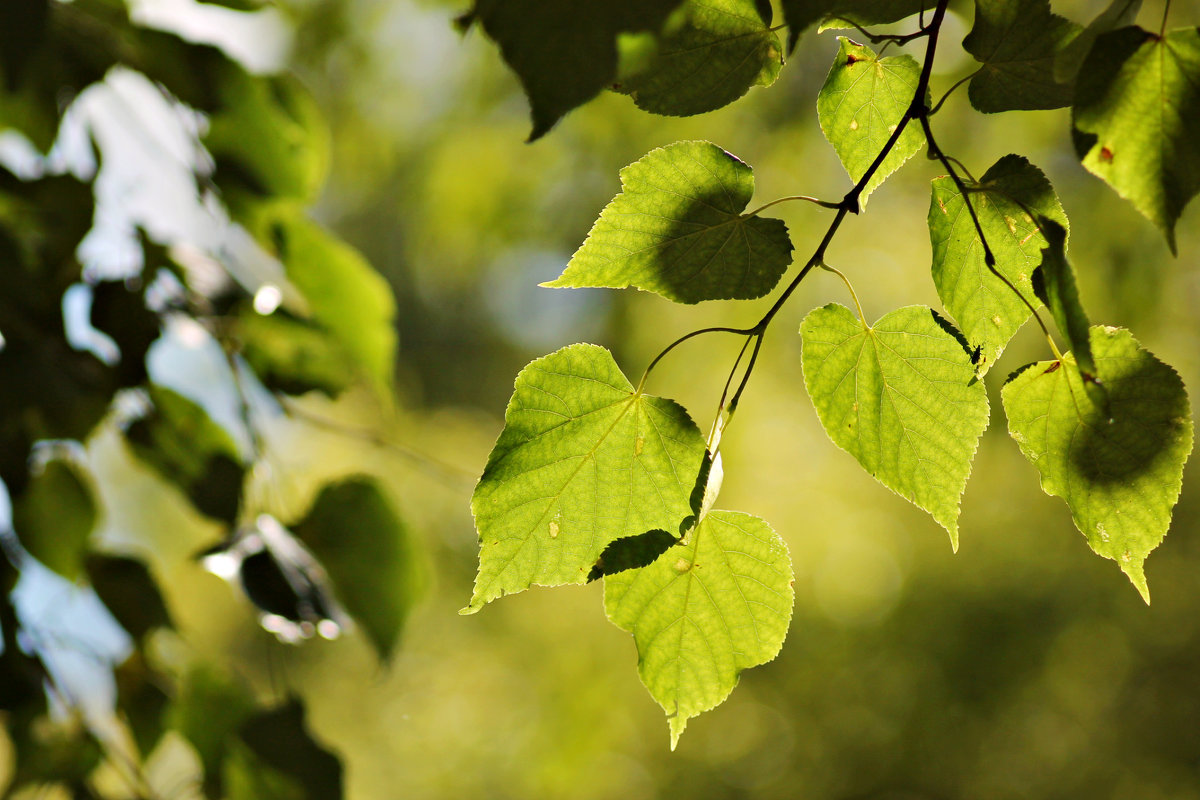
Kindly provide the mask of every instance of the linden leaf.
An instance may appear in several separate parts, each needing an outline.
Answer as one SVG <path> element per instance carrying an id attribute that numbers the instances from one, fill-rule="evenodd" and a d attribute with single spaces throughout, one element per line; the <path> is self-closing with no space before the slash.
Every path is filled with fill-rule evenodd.
<path id="1" fill-rule="evenodd" d="M 903 118 L 914 97 L 922 68 L 911 56 L 903 55 L 879 59 L 871 49 L 839 36 L 839 52 L 819 93 L 817 104 L 822 132 L 835 150 L 852 180 L 858 182 L 875 160 Z M 921 148 L 925 141 L 918 125 L 909 125 L 861 192 L 859 202 L 864 209 L 870 193 Z"/>
<path id="2" fill-rule="evenodd" d="M 785 225 L 781 220 L 742 214 L 754 191 L 753 171 L 748 165 L 710 142 L 684 141 L 654 150 L 620 172 L 622 191 L 606 206 L 584 242 L 559 278 L 541 285 L 548 287 L 637 287 L 685 304 L 714 299 L 754 299 L 773 289 L 791 261 L 792 245 Z"/>
<path id="3" fill-rule="evenodd" d="M 605 610 L 612 623 L 634 635 L 639 655 L 639 675 L 653 697 L 668 714 L 673 750 L 689 719 L 720 704 L 732 691 L 742 670 L 771 661 L 778 653 L 788 630 L 793 604 L 793 571 L 786 545 L 764 520 L 747 514 L 719 510 L 708 513 L 689 534 L 646 567 L 605 576 Z"/>
<path id="4" fill-rule="evenodd" d="M 1081 33 L 1081 26 L 1050 12 L 1049 0 L 976 0 L 975 25 L 963 42 L 963 47 L 983 65 L 970 81 L 969 98 L 974 108 L 987 113 L 1014 110 L 1052 109 L 1070 105 L 1072 92 L 1071 82 L 1056 80 L 1054 66 L 1059 52 Z"/>
<path id="5" fill-rule="evenodd" d="M 779 76 L 783 46 L 752 0 L 689 0 L 675 16 L 659 41 L 657 55 L 646 69 L 622 81 L 619 90 L 631 95 L 640 108 L 661 115 L 688 116 L 718 109 L 743 96 L 753 85 L 768 86 Z"/>
<path id="6" fill-rule="evenodd" d="M 789 54 L 794 49 L 800 35 L 813 24 L 821 22 L 821 30 L 850 27 L 856 25 L 864 27 L 892 23 L 924 11 L 931 12 L 934 5 L 925 0 L 782 0 L 782 9 L 786 23 L 789 27 L 788 48 Z"/>
<path id="7" fill-rule="evenodd" d="M 984 174 L 980 184 L 971 188 L 971 202 L 996 262 L 995 267 L 1003 279 L 995 275 L 986 265 L 980 238 L 961 195 L 951 177 L 934 179 L 928 220 L 933 252 L 932 273 L 941 303 L 962 330 L 973 349 L 977 347 L 978 375 L 984 375 L 1000 356 L 1008 342 L 1030 316 L 1030 309 L 1013 290 L 1013 286 L 1036 307 L 1031 280 L 1047 242 L 1030 213 L 1058 222 L 1066 229 L 1068 222 L 1058 198 L 1043 173 L 1021 156 L 1005 155 Z"/>
<path id="8" fill-rule="evenodd" d="M 987 396 L 961 340 L 926 306 L 909 306 L 892 311 L 869 328 L 842 305 L 832 304 L 811 311 L 802 326 L 804 382 L 824 429 L 834 443 L 854 456 L 862 466 L 885 486 L 926 511 L 948 531 L 953 547 L 957 550 L 959 501 L 968 477 L 978 441 L 989 420 Z"/>
<path id="9" fill-rule="evenodd" d="M 518 375 L 501 434 L 473 496 L 472 507 L 481 542 L 480 565 L 473 598 L 464 613 L 472 613 L 499 596 L 538 585 L 585 584 L 594 565 L 611 542 L 655 529 L 681 533 L 690 527 L 699 508 L 690 500 L 706 453 L 703 437 L 684 409 L 672 401 L 637 393 L 604 347 L 577 343 L 531 363 Z"/>
<path id="10" fill-rule="evenodd" d="M 1115 561 L 1148 603 L 1150 597 L 1143 570 L 1144 559 L 1165 537 L 1181 487 L 1183 467 L 1192 448 L 1193 427 L 1186 389 L 1176 371 L 1145 351 L 1127 330 L 1098 326 L 1091 328 L 1090 344 L 1098 377 L 1107 390 L 1107 409 L 1086 402 L 1083 383 L 1077 369 L 1062 369 L 1059 361 L 1033 363 L 1010 378 L 1001 392 L 1011 435 L 1027 459 L 1039 470 L 1043 491 L 1066 500 L 1076 524 L 1095 553 Z"/>
<path id="11" fill-rule="evenodd" d="M 1185 206 L 1200 189 L 1200 84 L 1200 28 L 1177 29 L 1163 37 L 1136 27 L 1127 27 L 1098 37 L 1083 65 L 1077 83 L 1073 117 L 1073 135 L 1076 151 L 1085 168 L 1099 177 L 1163 231 L 1173 254 L 1176 250 L 1174 227 Z"/>

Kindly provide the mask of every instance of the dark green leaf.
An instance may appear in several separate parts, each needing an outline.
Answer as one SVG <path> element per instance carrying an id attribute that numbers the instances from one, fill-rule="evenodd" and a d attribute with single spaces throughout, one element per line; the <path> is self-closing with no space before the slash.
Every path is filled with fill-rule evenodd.
<path id="1" fill-rule="evenodd" d="M 1090 344 L 1098 378 L 1107 391 L 1107 408 L 1086 401 L 1084 384 L 1076 368 L 1063 368 L 1060 361 L 1034 363 L 1010 378 L 1001 392 L 1011 435 L 1027 459 L 1039 470 L 1043 491 L 1066 500 L 1076 525 L 1096 553 L 1116 562 L 1148 603 L 1149 593 L 1143 569 L 1144 558 L 1164 539 L 1181 489 L 1182 469 L 1192 448 L 1193 426 L 1187 394 L 1178 374 L 1147 351 L 1124 329 L 1092 327 Z"/>
<path id="2" fill-rule="evenodd" d="M 257 378 L 269 389 L 295 395 L 316 390 L 333 398 L 353 382 L 356 373 L 345 357 L 343 348 L 326 331 L 309 321 L 298 318 L 281 309 L 269 315 L 262 315 L 245 306 L 235 319 L 232 334 L 239 342 L 241 355 L 252 368 Z"/>
<path id="3" fill-rule="evenodd" d="M 124 629 L 139 643 L 153 629 L 172 626 L 171 619 L 157 584 L 144 562 L 133 558 L 94 553 L 87 557 L 85 564 L 88 578 L 96 594 Z"/>
<path id="4" fill-rule="evenodd" d="M 794 49 L 800 35 L 809 27 L 823 21 L 822 29 L 845 27 L 851 27 L 851 23 L 866 27 L 896 22 L 910 16 L 918 14 L 922 11 L 930 12 L 934 4 L 926 0 L 781 0 L 785 21 L 789 28 L 788 47 L 789 54 Z"/>
<path id="5" fill-rule="evenodd" d="M 150 387 L 151 411 L 128 427 L 126 437 L 136 455 L 166 479 L 178 485 L 198 510 L 209 516 L 232 524 L 237 518 L 245 472 L 237 447 L 227 432 L 211 419 L 203 408 L 187 398 L 169 389 L 155 385 Z"/>
<path id="6" fill-rule="evenodd" d="M 748 165 L 710 142 L 688 141 L 657 149 L 620 171 L 622 190 L 605 208 L 590 233 L 558 279 L 541 285 L 551 287 L 637 287 L 686 304 L 715 299 L 749 299 L 762 296 L 775 286 L 791 261 L 792 245 L 783 221 L 743 213 L 754 192 L 753 171 Z"/>
<path id="7" fill-rule="evenodd" d="M 586 102 L 615 81 L 618 70 L 617 36 L 622 33 L 644 31 L 658 33 L 672 11 L 680 5 L 681 0 L 610 0 L 601 4 L 588 0 L 476 0 L 473 10 L 460 21 L 465 27 L 477 21 L 498 45 L 505 60 L 519 77 L 531 104 L 533 123 L 530 141 L 541 137 L 568 111 Z"/>
<path id="8" fill-rule="evenodd" d="M 312 739 L 305 724 L 305 711 L 300 699 L 292 698 L 282 707 L 256 714 L 245 721 L 237 731 L 241 739 L 262 763 L 290 778 L 304 791 L 301 797 L 313 800 L 339 800 L 343 797 L 342 768 L 339 759 Z"/>
<path id="9" fill-rule="evenodd" d="M 969 98 L 974 108 L 987 113 L 1021 109 L 1051 109 L 1070 105 L 1072 89 L 1071 83 L 1056 81 L 1054 69 L 1056 55 L 1081 32 L 1080 26 L 1050 12 L 1049 0 L 976 0 L 975 25 L 962 44 L 982 65 L 969 85 Z"/>
<path id="10" fill-rule="evenodd" d="M 97 523 L 98 511 L 89 478 L 83 467 L 66 459 L 52 459 L 35 472 L 26 489 L 13 503 L 13 525 L 25 549 L 37 560 L 69 580 L 74 581 L 81 572 L 91 533 Z"/>
<path id="11" fill-rule="evenodd" d="M 247 686 L 207 666 L 196 666 L 184 677 L 177 696 L 171 706 L 169 717 L 170 727 L 180 732 L 194 747 L 204 768 L 204 789 L 206 796 L 214 800 L 224 796 L 222 766 L 240 728 L 255 712 L 255 701 Z"/>
<path id="12" fill-rule="evenodd" d="M 1042 251 L 1043 260 L 1034 273 L 1032 284 L 1034 292 L 1050 311 L 1060 331 L 1066 338 L 1075 362 L 1085 375 L 1095 376 L 1096 368 L 1090 347 L 1090 323 L 1079 299 L 1073 270 L 1066 258 L 1066 230 L 1055 221 L 1043 218 L 1039 220 L 1041 231 L 1048 244 Z"/>
<path id="13" fill-rule="evenodd" d="M 640 108 L 662 115 L 685 116 L 711 111 L 724 106 L 743 96 L 753 85 L 767 86 L 774 82 L 780 70 L 782 50 L 778 37 L 770 28 L 770 17 L 764 19 L 752 0 L 688 0 L 668 24 L 658 44 L 657 55 L 645 70 L 622 80 L 619 89 L 631 95 Z"/>
<path id="14" fill-rule="evenodd" d="M 171 699 L 161 684 L 166 683 L 165 677 L 155 673 L 139 652 L 135 653 L 113 671 L 117 686 L 117 707 L 124 717 L 134 738 L 139 754 L 144 758 L 152 752 L 165 731 Z"/>
<path id="15" fill-rule="evenodd" d="M 647 566 L 679 540 L 675 535 L 659 530 L 653 530 L 642 534 L 622 538 L 610 543 L 601 554 L 588 576 L 590 582 L 605 576 L 631 569 Z"/>
<path id="16" fill-rule="evenodd" d="M 304 519 L 292 526 L 293 532 L 325 568 L 346 611 L 362 625 L 381 658 L 385 660 L 390 656 L 409 610 L 422 591 L 424 580 L 417 549 L 406 526 L 376 483 L 366 478 L 352 478 L 324 487 Z"/>
<path id="17" fill-rule="evenodd" d="M 1141 0 L 1111 0 L 1109 6 L 1092 20 L 1083 31 L 1058 51 L 1055 59 L 1054 78 L 1057 83 L 1072 83 L 1097 37 L 1115 29 L 1133 24 L 1141 6 Z"/>
<path id="18" fill-rule="evenodd" d="M 1200 28 L 1178 29 L 1163 37 L 1133 26 L 1108 33 L 1096 39 L 1078 79 L 1073 117 L 1075 149 L 1084 166 L 1107 183 L 1164 232 L 1171 250 L 1175 252 L 1174 224 L 1191 198 L 1200 190 L 1200 88 Z"/>

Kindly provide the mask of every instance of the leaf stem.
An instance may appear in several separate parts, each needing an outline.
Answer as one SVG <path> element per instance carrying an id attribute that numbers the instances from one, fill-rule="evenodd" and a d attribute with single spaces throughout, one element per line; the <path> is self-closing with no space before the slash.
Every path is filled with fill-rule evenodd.
<path id="1" fill-rule="evenodd" d="M 743 215 L 745 217 L 752 217 L 774 206 L 785 202 L 794 201 L 807 201 L 824 208 L 833 209 L 837 209 L 840 205 L 840 201 L 825 201 L 811 196 L 803 195 L 793 195 L 776 199 L 761 206 Z"/>
<path id="2" fill-rule="evenodd" d="M 646 368 L 637 386 L 636 394 L 641 394 L 648 376 L 657 364 L 676 347 L 691 339 L 704 334 L 720 332 L 745 335 L 749 336 L 756 332 L 755 328 L 743 329 L 717 326 L 719 327 L 709 327 L 692 331 L 678 338 L 661 351 L 657 355 Z"/>
<path id="3" fill-rule="evenodd" d="M 857 309 L 858 317 L 864 326 L 868 325 L 861 305 L 858 297 L 851 283 L 845 274 L 835 268 L 824 263 L 818 265 L 823 269 L 836 275 L 842 280 L 849 292 Z"/>
<path id="4" fill-rule="evenodd" d="M 982 66 L 960 79 L 948 89 L 934 106 L 929 110 L 928 115 L 932 116 L 937 113 L 945 102 L 953 92 L 972 78 L 982 70 Z"/>
<path id="5" fill-rule="evenodd" d="M 1165 0 L 1163 14 L 1159 34 L 1159 38 L 1162 39 L 1165 35 L 1167 23 L 1171 6 L 1171 0 Z"/>

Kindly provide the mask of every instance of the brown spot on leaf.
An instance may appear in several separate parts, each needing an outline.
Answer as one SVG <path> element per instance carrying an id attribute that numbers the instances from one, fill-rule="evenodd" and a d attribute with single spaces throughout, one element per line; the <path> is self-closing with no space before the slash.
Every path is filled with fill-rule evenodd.
<path id="1" fill-rule="evenodd" d="M 1112 162 L 1114 155 L 1113 151 L 1109 147 L 1105 146 L 1101 148 L 1099 156 L 1102 161 L 1107 162 Z"/>
<path id="2" fill-rule="evenodd" d="M 1045 370 L 1043 374 L 1047 374 L 1051 373 L 1055 371 L 1061 367 L 1061 361 L 1055 361 Z"/>
<path id="3" fill-rule="evenodd" d="M 850 65 L 862 60 L 864 60 L 852 54 L 848 54 L 845 65 Z"/>

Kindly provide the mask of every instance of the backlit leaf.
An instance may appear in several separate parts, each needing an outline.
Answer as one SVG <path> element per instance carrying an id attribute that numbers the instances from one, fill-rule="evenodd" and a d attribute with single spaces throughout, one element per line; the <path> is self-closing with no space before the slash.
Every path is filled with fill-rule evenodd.
<path id="1" fill-rule="evenodd" d="M 98 510 L 88 476 L 82 467 L 67 459 L 52 459 L 35 471 L 24 492 L 15 499 L 13 507 L 13 525 L 23 546 L 37 560 L 69 580 L 74 580 L 81 572 L 91 533 L 97 522 Z"/>
<path id="2" fill-rule="evenodd" d="M 1066 338 L 1075 362 L 1084 373 L 1094 376 L 1096 368 L 1090 347 L 1090 323 L 1079 299 L 1073 271 L 1065 255 L 1066 232 L 1059 224 L 1051 220 L 1043 220 L 1041 230 L 1048 243 L 1043 250 L 1043 261 L 1034 273 L 1032 283 L 1035 294 L 1049 309 L 1060 331 Z"/>
<path id="3" fill-rule="evenodd" d="M 960 339 L 927 307 L 911 306 L 895 310 L 868 327 L 843 306 L 832 304 L 811 311 L 802 324 L 804 382 L 830 440 L 854 456 L 870 474 L 885 486 L 926 511 L 949 532 L 952 544 L 957 550 L 959 502 L 968 477 L 979 438 L 988 423 L 988 400 L 982 383 L 975 379 L 973 364 Z"/>
<path id="4" fill-rule="evenodd" d="M 1079 372 L 1056 361 L 1033 363 L 1010 378 L 1001 392 L 1011 434 L 1025 456 L 1039 470 L 1043 491 L 1066 500 L 1075 523 L 1095 553 L 1116 561 L 1148 603 L 1149 593 L 1143 570 L 1144 559 L 1165 537 L 1181 489 L 1182 469 L 1192 448 L 1193 427 L 1187 394 L 1178 373 L 1142 348 L 1127 330 L 1098 326 L 1091 329 L 1091 348 L 1098 376 L 1108 393 L 1107 409 L 1088 402 Z"/>
<path id="5" fill-rule="evenodd" d="M 986 264 L 980 239 L 961 194 L 950 177 L 934 179 L 928 221 L 933 251 L 932 275 L 942 304 L 965 334 L 972 348 L 978 348 L 978 374 L 984 375 L 1000 356 L 1010 339 L 1031 315 L 1030 309 L 1013 290 L 1013 286 L 1036 307 L 1031 281 L 1047 243 L 1030 213 L 1055 221 L 1066 229 L 1068 222 L 1055 192 L 1042 172 L 1021 156 L 1005 155 L 984 174 L 979 185 L 971 187 L 970 200 L 996 261 L 995 268 L 1009 283 L 993 274 Z"/>
<path id="6" fill-rule="evenodd" d="M 683 408 L 671 401 L 635 392 L 606 349 L 578 343 L 535 361 L 519 373 L 501 434 L 473 496 L 472 507 L 481 542 L 480 567 L 471 604 L 463 612 L 474 612 L 495 598 L 537 585 L 583 583 L 610 542 L 657 529 L 678 534 L 690 527 L 698 510 L 690 500 L 706 452 L 704 439 Z"/>
<path id="7" fill-rule="evenodd" d="M 612 623 L 634 635 L 639 655 L 639 674 L 652 695 L 668 714 L 673 750 L 689 719 L 718 705 L 731 693 L 742 670 L 771 661 L 778 653 L 787 634 L 793 606 L 793 572 L 786 545 L 764 520 L 747 514 L 721 510 L 709 512 L 687 536 L 646 567 L 605 576 L 605 610 Z"/>
<path id="8" fill-rule="evenodd" d="M 1081 32 L 1080 26 L 1051 12 L 1049 0 L 976 0 L 975 26 L 963 41 L 963 48 L 983 64 L 970 82 L 969 97 L 974 108 L 984 112 L 1059 108 L 1070 104 L 1072 92 L 1071 82 L 1056 80 L 1054 67 L 1057 54 Z"/>
<path id="9" fill-rule="evenodd" d="M 1056 55 L 1054 67 L 1054 77 L 1057 82 L 1069 82 L 1073 81 L 1096 39 L 1100 35 L 1121 27 L 1133 25 L 1143 0 L 1111 0 L 1109 6 L 1092 20 L 1080 34 L 1059 50 Z"/>
<path id="10" fill-rule="evenodd" d="M 933 5 L 927 0 L 782 0 L 784 19 L 789 27 L 788 52 L 793 50 L 800 35 L 812 25 L 822 21 L 822 30 L 831 28 L 850 27 L 852 23 L 865 27 L 890 23 L 918 14 L 922 11 L 931 12 Z"/>
<path id="11" fill-rule="evenodd" d="M 1164 232 L 1171 250 L 1175 251 L 1174 225 L 1188 202 L 1200 189 L 1200 83 L 1200 28 L 1174 30 L 1164 37 L 1136 27 L 1128 27 L 1098 37 L 1081 70 L 1077 84 L 1073 118 L 1075 148 L 1085 168 L 1105 181 Z"/>
<path id="12" fill-rule="evenodd" d="M 782 45 L 752 0 L 689 0 L 672 18 L 658 43 L 657 55 L 645 70 L 623 80 L 618 89 L 631 95 L 640 108 L 662 115 L 685 116 L 711 111 L 724 106 L 743 96 L 753 85 L 767 86 L 774 82 L 781 68 Z"/>
<path id="13" fill-rule="evenodd" d="M 747 164 L 709 142 L 685 141 L 654 150 L 620 172 L 623 191 L 606 206 L 586 239 L 558 279 L 541 285 L 552 287 L 637 287 L 685 304 L 714 299 L 753 299 L 773 289 L 791 261 L 792 245 L 783 221 L 742 214 L 754 192 L 753 171 Z"/>
<path id="14" fill-rule="evenodd" d="M 878 58 L 873 50 L 841 36 L 839 50 L 824 84 L 818 95 L 817 106 L 822 131 L 837 153 L 852 181 L 859 181 L 882 150 L 904 116 L 914 97 L 921 70 L 917 61 L 907 55 Z M 918 125 L 908 125 L 892 149 L 859 195 L 859 206 L 865 208 L 870 193 L 921 148 L 925 140 Z"/>

